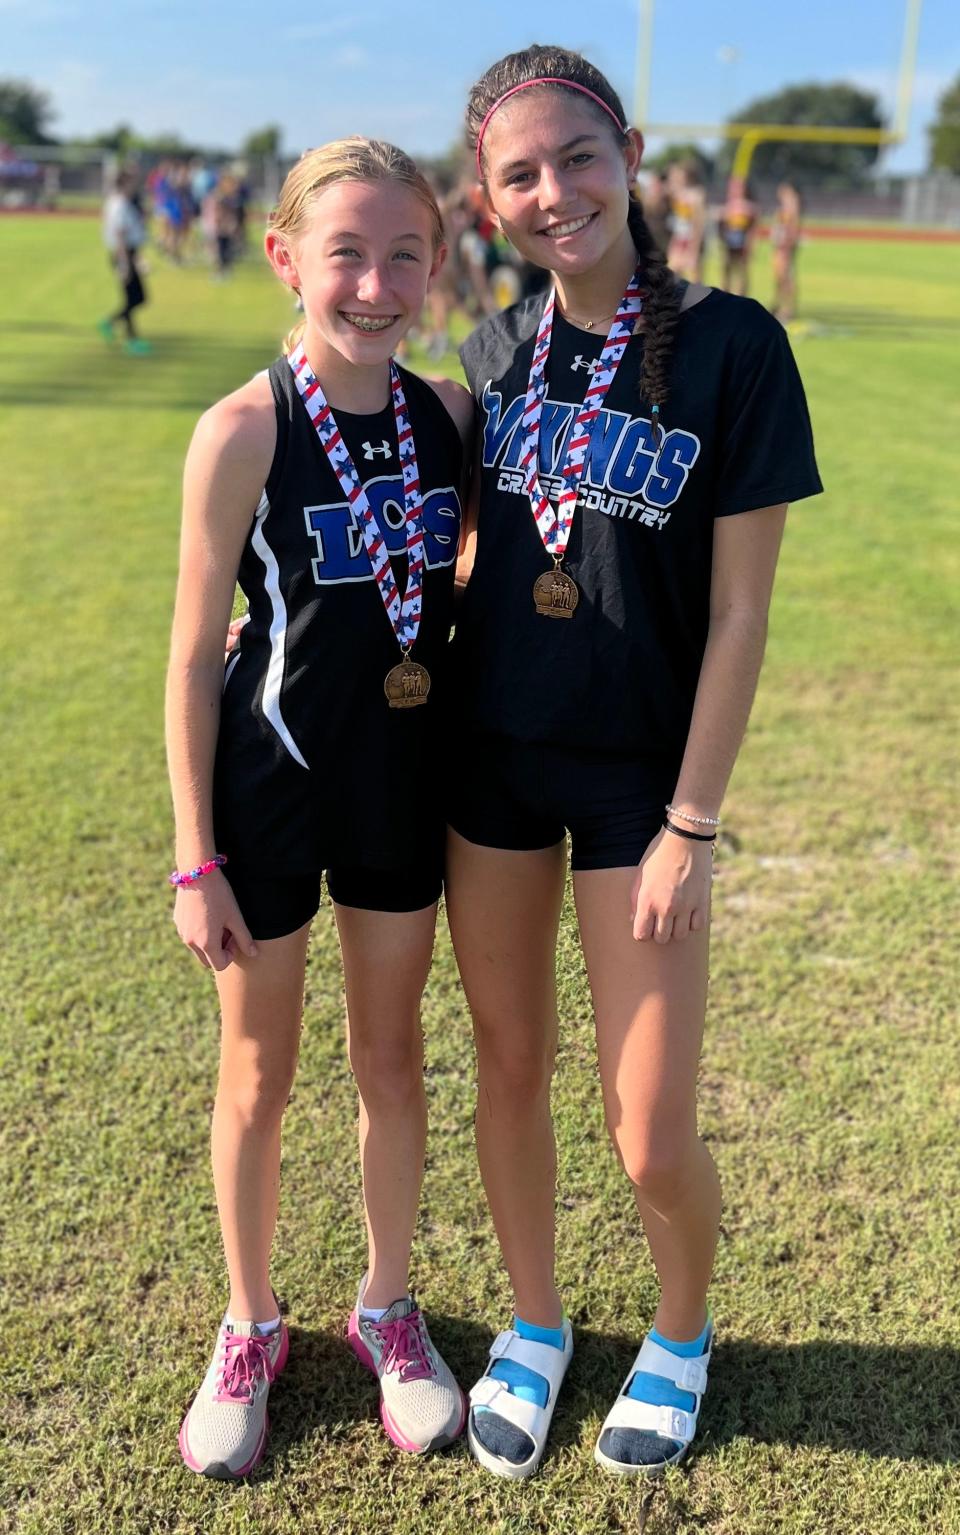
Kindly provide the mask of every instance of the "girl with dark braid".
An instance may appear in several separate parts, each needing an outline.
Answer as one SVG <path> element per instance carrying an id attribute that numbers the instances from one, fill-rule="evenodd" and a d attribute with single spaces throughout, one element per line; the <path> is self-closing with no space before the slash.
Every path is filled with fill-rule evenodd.
<path id="1" fill-rule="evenodd" d="M 574 892 L 594 1011 L 606 1123 L 631 1186 L 661 1286 L 653 1324 L 600 1431 L 595 1457 L 610 1472 L 655 1474 L 682 1458 L 694 1436 L 711 1354 L 714 1327 L 706 1303 L 722 1206 L 717 1170 L 697 1131 L 696 1080 L 705 1012 L 713 844 L 725 789 L 743 736 L 762 659 L 769 602 L 787 503 L 820 491 L 804 394 L 783 329 L 755 302 L 674 279 L 648 232 L 634 185 L 643 145 L 607 80 L 580 55 L 538 45 L 498 61 L 472 90 L 466 119 L 492 216 L 523 258 L 552 273 L 552 287 L 483 322 L 462 349 L 464 368 L 481 410 L 479 493 L 459 575 L 466 585 L 454 644 L 460 703 L 447 876 L 448 917 L 476 1032 L 479 1090 L 476 1126 L 482 1175 L 514 1291 L 514 1324 L 495 1341 L 488 1370 L 473 1391 L 467 1430 L 474 1455 L 494 1473 L 519 1479 L 536 1470 L 573 1345 L 554 1278 L 555 1146 L 548 1102 L 557 1035 L 555 955 L 570 833 Z"/>

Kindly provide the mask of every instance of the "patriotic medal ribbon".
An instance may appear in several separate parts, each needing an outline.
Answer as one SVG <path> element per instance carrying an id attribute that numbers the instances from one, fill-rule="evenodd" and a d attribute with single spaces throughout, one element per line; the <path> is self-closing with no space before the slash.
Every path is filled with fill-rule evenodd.
<path id="1" fill-rule="evenodd" d="M 640 275 L 635 271 L 622 298 L 582 404 L 568 436 L 566 451 L 560 473 L 562 486 L 556 511 L 542 488 L 539 476 L 539 441 L 542 410 L 546 392 L 546 365 L 550 348 L 555 307 L 555 290 L 551 290 L 537 333 L 522 417 L 523 440 L 519 464 L 526 477 L 525 487 L 544 548 L 554 561 L 554 570 L 538 578 L 533 591 L 537 611 L 547 616 L 570 617 L 580 596 L 574 580 L 559 568 L 568 544 L 593 428 L 643 308 Z"/>
<path id="2" fill-rule="evenodd" d="M 405 593 L 401 597 L 385 542 L 354 463 L 319 382 L 311 368 L 302 343 L 287 357 L 295 384 L 329 462 L 359 526 L 383 604 L 403 654 L 403 661 L 389 671 L 384 687 L 390 707 L 411 707 L 425 702 L 430 686 L 428 670 L 408 657 L 418 635 L 422 612 L 423 576 L 425 561 L 422 505 L 419 472 L 411 424 L 399 373 L 394 360 L 390 360 L 390 377 L 403 485 L 408 567 Z"/>

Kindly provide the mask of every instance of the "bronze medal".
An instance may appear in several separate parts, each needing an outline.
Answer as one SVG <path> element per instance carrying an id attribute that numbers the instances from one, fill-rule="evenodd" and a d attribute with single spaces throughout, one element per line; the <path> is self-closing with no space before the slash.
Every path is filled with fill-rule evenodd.
<path id="1" fill-rule="evenodd" d="M 414 441 L 400 375 L 394 361 L 390 359 L 390 379 L 403 481 L 403 497 L 406 531 L 407 579 L 402 597 L 392 571 L 388 550 L 367 495 L 320 384 L 311 367 L 302 341 L 287 358 L 299 393 L 345 499 L 360 527 L 370 566 L 391 626 L 401 648 L 403 659 L 389 671 L 384 681 L 384 692 L 390 708 L 409 709 L 426 703 L 432 682 L 426 668 L 409 657 L 419 631 L 423 598 L 423 576 L 425 561 L 422 500 Z M 375 452 L 389 452 L 388 443 L 375 450 L 365 443 L 368 458 Z"/>
<path id="2" fill-rule="evenodd" d="M 551 571 L 541 574 L 534 584 L 533 595 L 537 613 L 544 616 L 568 619 L 573 615 L 579 600 L 579 590 L 574 580 L 558 567 Z"/>
<path id="3" fill-rule="evenodd" d="M 643 307 L 639 268 L 630 279 L 595 367 L 583 401 L 567 434 L 563 463 L 555 470 L 561 487 L 557 508 L 552 505 L 539 479 L 541 418 L 546 396 L 546 366 L 550 350 L 556 294 L 555 290 L 549 294 L 537 331 L 522 415 L 524 428 L 519 462 L 527 466 L 525 485 L 541 543 L 555 565 L 553 571 L 542 574 L 534 584 L 533 593 L 536 612 L 546 617 L 570 619 L 576 610 L 580 593 L 574 580 L 560 569 L 568 544 L 594 428 Z"/>
<path id="4" fill-rule="evenodd" d="M 426 703 L 431 685 L 431 680 L 427 669 L 419 663 L 405 658 L 388 672 L 384 684 L 384 691 L 390 708 L 406 709 L 416 707 Z"/>

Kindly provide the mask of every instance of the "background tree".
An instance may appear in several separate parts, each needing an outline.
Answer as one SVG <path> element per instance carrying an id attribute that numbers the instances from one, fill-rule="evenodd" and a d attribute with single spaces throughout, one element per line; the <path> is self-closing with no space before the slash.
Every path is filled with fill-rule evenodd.
<path id="1" fill-rule="evenodd" d="M 47 129 L 55 114 L 49 95 L 24 81 L 0 78 L 0 141 L 11 144 L 34 145 L 52 144 L 56 141 L 48 135 Z"/>
<path id="2" fill-rule="evenodd" d="M 957 78 L 943 93 L 937 103 L 937 118 L 928 130 L 930 138 L 930 169 L 945 169 L 955 174 L 960 174 L 960 74 Z"/>
<path id="3" fill-rule="evenodd" d="M 184 161 L 197 157 L 221 161 L 234 152 L 223 148 L 199 145 L 174 132 L 164 131 L 153 136 L 141 134 L 127 124 L 122 124 L 87 137 L 70 139 L 69 146 L 79 149 L 93 149 L 111 151 L 123 159 L 145 157 L 154 160 L 161 158 Z"/>
<path id="4" fill-rule="evenodd" d="M 137 137 L 134 130 L 127 124 L 119 123 L 115 128 L 102 131 L 82 142 L 96 148 L 101 148 L 123 156 L 134 150 L 137 144 Z"/>
<path id="5" fill-rule="evenodd" d="M 881 129 L 884 125 L 878 96 L 841 81 L 831 84 L 808 83 L 789 86 L 772 95 L 750 101 L 729 118 L 729 122 Z M 751 167 L 751 177 L 766 181 L 788 179 L 800 185 L 815 183 L 822 188 L 842 190 L 862 185 L 878 157 L 880 146 L 836 143 L 771 142 L 758 145 Z M 737 141 L 727 140 L 717 155 L 717 171 L 725 177 L 732 165 Z"/>
<path id="6" fill-rule="evenodd" d="M 250 133 L 243 142 L 240 152 L 243 157 L 262 157 L 276 159 L 280 157 L 282 150 L 282 128 L 272 123 Z"/>
<path id="7" fill-rule="evenodd" d="M 133 143 L 136 148 L 145 152 L 166 156 L 172 159 L 186 159 L 199 152 L 197 145 L 186 142 L 177 131 L 163 131 L 148 138 L 136 135 Z"/>

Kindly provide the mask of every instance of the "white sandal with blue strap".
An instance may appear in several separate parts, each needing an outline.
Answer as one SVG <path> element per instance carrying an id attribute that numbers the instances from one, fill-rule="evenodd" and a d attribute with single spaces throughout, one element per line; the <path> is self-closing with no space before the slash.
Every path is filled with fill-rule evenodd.
<path id="1" fill-rule="evenodd" d="M 493 1473 L 511 1479 L 525 1479 L 535 1472 L 543 1455 L 558 1393 L 572 1357 L 573 1348 L 572 1329 L 566 1317 L 563 1322 L 564 1349 L 522 1338 L 513 1328 L 500 1333 L 489 1350 L 490 1361 L 509 1360 L 523 1366 L 545 1380 L 549 1389 L 547 1404 L 543 1407 L 512 1394 L 505 1383 L 485 1373 L 470 1392 L 470 1409 L 467 1422 L 467 1436 L 471 1451 L 480 1464 Z M 526 1433 L 534 1443 L 534 1451 L 528 1459 L 519 1463 L 508 1461 L 485 1448 L 475 1434 L 473 1410 L 477 1405 L 487 1408 Z"/>
<path id="2" fill-rule="evenodd" d="M 706 1351 L 698 1356 L 686 1358 L 674 1354 L 647 1336 L 625 1380 L 620 1393 L 602 1425 L 595 1449 L 595 1460 L 607 1470 L 619 1474 L 637 1474 L 656 1477 L 685 1456 L 695 1435 L 702 1398 L 707 1388 L 707 1373 L 713 1345 L 713 1328 Z M 604 1435 L 610 1429 L 637 1430 L 663 1438 L 665 1452 L 663 1459 L 653 1464 L 635 1464 L 613 1460 L 600 1448 Z M 626 1394 L 631 1381 L 638 1370 L 662 1378 L 696 1397 L 695 1407 L 689 1411 L 675 1407 L 645 1403 Z"/>

